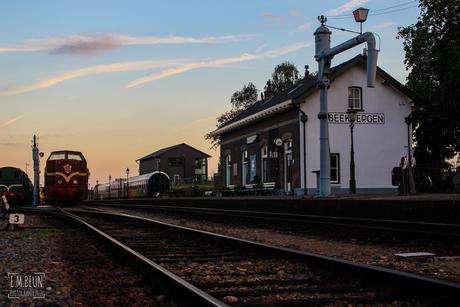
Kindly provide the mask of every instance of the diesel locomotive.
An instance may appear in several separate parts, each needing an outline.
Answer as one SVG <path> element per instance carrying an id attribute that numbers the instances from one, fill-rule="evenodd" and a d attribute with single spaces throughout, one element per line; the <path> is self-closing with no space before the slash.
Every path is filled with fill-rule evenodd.
<path id="1" fill-rule="evenodd" d="M 13 167 L 2 167 L 0 170 L 0 189 L 6 197 L 9 204 L 13 206 L 18 205 L 31 204 L 33 201 L 33 186 L 27 174 L 19 168 Z"/>
<path id="2" fill-rule="evenodd" d="M 48 204 L 60 204 L 77 205 L 88 197 L 88 183 L 89 171 L 87 167 L 87 162 L 82 153 L 77 151 L 62 150 L 60 151 L 53 151 L 47 160 L 45 170 L 45 190 L 44 188 L 45 202 Z"/>

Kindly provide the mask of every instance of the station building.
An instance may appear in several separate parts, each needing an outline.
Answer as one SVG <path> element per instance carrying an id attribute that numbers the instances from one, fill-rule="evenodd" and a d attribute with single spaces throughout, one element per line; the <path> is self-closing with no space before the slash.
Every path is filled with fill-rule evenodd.
<path id="1" fill-rule="evenodd" d="M 211 156 L 196 149 L 184 143 L 161 149 L 141 158 L 135 161 L 139 163 L 139 174 L 141 175 L 157 171 L 165 172 L 169 177 L 171 182 L 175 183 L 181 180 L 186 179 L 194 180 L 195 179 L 207 179 L 208 167 L 208 160 Z"/>
<path id="2" fill-rule="evenodd" d="M 316 172 L 320 170 L 320 121 L 318 117 L 320 105 L 319 91 L 317 87 L 317 77 L 310 78 L 307 71 L 306 76 L 299 84 L 275 94 L 268 83 L 262 99 L 252 105 L 210 134 L 220 138 L 222 186 L 243 185 L 254 183 L 276 183 L 275 189 L 278 194 L 315 194 L 317 186 Z M 377 76 L 375 88 L 367 88 L 367 63 L 365 55 L 358 56 L 329 70 L 330 87 L 327 92 L 328 98 L 328 107 L 331 177 L 331 194 L 349 193 L 350 183 L 351 134 L 347 111 L 352 106 L 358 110 L 353 132 L 356 187 L 356 193 L 365 193 L 397 191 L 397 187 L 392 186 L 391 174 L 393 167 L 398 166 L 402 156 L 407 156 L 408 150 L 412 148 L 411 123 L 406 121 L 417 101 L 416 96 L 403 85 L 377 66 Z"/>

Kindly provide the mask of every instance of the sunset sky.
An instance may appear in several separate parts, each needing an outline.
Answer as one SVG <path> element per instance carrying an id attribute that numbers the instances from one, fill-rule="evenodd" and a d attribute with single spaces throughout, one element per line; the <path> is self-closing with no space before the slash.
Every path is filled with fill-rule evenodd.
<path id="1" fill-rule="evenodd" d="M 108 182 L 108 176 L 126 178 L 126 167 L 131 170 L 130 177 L 137 175 L 138 167 L 136 160 L 164 147 L 185 143 L 212 156 L 209 162 L 209 173 L 217 172 L 219 151 L 210 150 L 211 145 L 203 136 L 216 128 L 216 117 L 229 109 L 231 95 L 251 81 L 261 91 L 276 66 L 286 61 L 294 62 L 300 72 L 304 74 L 304 65 L 310 65 L 310 71 L 318 70 L 314 55 L 314 32 L 320 25 L 317 17 L 322 14 L 328 17 L 327 25 L 359 32 L 359 24 L 354 21 L 352 11 L 359 7 L 370 8 L 368 20 L 363 24 L 363 32 L 374 32 L 380 37 L 378 66 L 404 84 L 407 74 L 404 63 L 403 41 L 396 39 L 398 28 L 416 23 L 420 12 L 417 1 L 394 0 L 382 1 L 359 0 L 327 1 L 296 0 L 168 1 L 67 0 L 17 1 L 0 0 L 0 166 L 12 166 L 24 169 L 33 179 L 32 142 L 34 134 L 39 137 L 39 150 L 44 153 L 41 163 L 42 170 L 51 151 L 64 149 L 81 151 L 86 157 L 91 174 L 90 185 Z M 332 66 L 338 65 L 362 52 L 364 44 L 333 57 Z M 331 46 L 335 46 L 357 35 L 330 28 L 333 33 Z"/>

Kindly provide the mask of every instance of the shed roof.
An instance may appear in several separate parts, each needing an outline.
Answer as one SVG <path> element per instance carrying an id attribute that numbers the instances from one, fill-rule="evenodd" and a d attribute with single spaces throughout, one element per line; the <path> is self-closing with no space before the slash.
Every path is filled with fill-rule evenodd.
<path id="1" fill-rule="evenodd" d="M 198 152 L 207 157 L 211 157 L 211 156 L 186 144 L 185 143 L 181 143 L 176 145 L 164 148 L 152 153 L 137 160 L 137 161 L 141 161 L 154 158 L 163 154 L 180 146 L 186 146 Z"/>

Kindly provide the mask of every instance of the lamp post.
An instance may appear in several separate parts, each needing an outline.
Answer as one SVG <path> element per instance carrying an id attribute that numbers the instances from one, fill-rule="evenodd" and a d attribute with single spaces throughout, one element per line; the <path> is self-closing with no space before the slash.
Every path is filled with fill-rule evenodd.
<path id="1" fill-rule="evenodd" d="M 110 193 L 111 179 L 111 175 L 109 175 L 109 199 L 111 197 Z"/>
<path id="2" fill-rule="evenodd" d="M 99 186 L 98 188 L 99 183 L 98 185 L 98 180 L 96 180 L 95 195 L 96 193 L 95 197 L 96 201 L 99 197 L 98 192 Z"/>
<path id="3" fill-rule="evenodd" d="M 126 186 L 126 197 L 129 198 L 129 188 L 128 181 L 129 171 L 130 171 L 128 167 L 126 170 L 127 177 Z"/>
<path id="4" fill-rule="evenodd" d="M 350 108 L 347 110 L 348 120 L 350 123 L 351 144 L 350 159 L 350 172 L 349 189 L 349 193 L 352 194 L 356 193 L 356 188 L 355 171 L 354 150 L 353 133 L 354 123 L 356 119 L 357 110 L 353 108 L 353 103 Z"/>
<path id="5" fill-rule="evenodd" d="M 366 9 L 361 7 L 361 8 L 356 9 L 353 13 L 355 21 L 360 23 L 360 32 L 362 35 L 362 23 L 366 21 L 368 15 L 369 9 Z"/>

